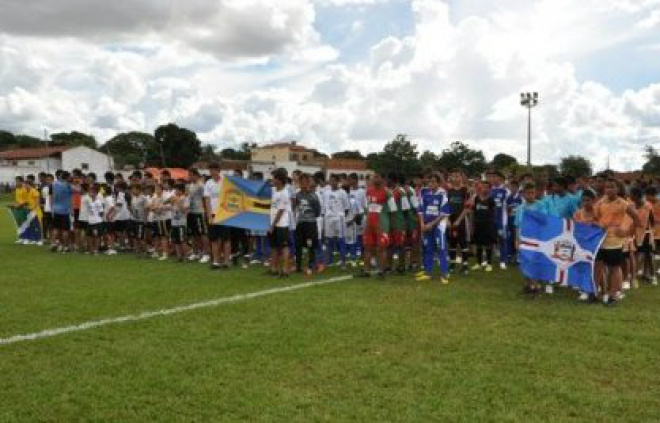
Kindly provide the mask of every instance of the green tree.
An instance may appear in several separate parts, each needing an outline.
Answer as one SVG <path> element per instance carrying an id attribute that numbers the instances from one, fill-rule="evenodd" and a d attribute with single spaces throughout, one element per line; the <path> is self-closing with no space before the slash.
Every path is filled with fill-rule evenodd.
<path id="1" fill-rule="evenodd" d="M 432 152 L 427 150 L 422 153 L 419 158 L 420 163 L 420 167 L 424 170 L 429 169 L 438 169 L 439 158 L 436 154 Z"/>
<path id="2" fill-rule="evenodd" d="M 546 179 L 551 180 L 558 177 L 560 173 L 557 165 L 545 164 L 546 165 L 534 166 L 532 167 L 532 171 L 531 173 L 537 177 Z"/>
<path id="3" fill-rule="evenodd" d="M 14 138 L 15 142 L 15 146 L 19 148 L 32 148 L 37 147 L 44 146 L 44 142 L 41 139 L 27 135 L 16 135 Z"/>
<path id="4" fill-rule="evenodd" d="M 0 150 L 5 150 L 10 148 L 15 145 L 16 145 L 16 142 L 14 134 L 8 131 L 0 130 Z"/>
<path id="5" fill-rule="evenodd" d="M 487 167 L 487 163 L 485 158 L 483 152 L 471 149 L 471 148 L 462 142 L 456 141 L 451 144 L 449 149 L 445 149 L 440 156 L 438 160 L 438 167 L 447 170 L 458 168 L 463 170 L 469 175 L 474 176 L 479 175 L 485 171 Z"/>
<path id="6" fill-rule="evenodd" d="M 202 146 L 202 152 L 199 159 L 202 161 L 209 162 L 215 162 L 220 160 L 221 159 L 220 155 L 216 154 L 215 147 L 209 144 L 207 144 Z"/>
<path id="7" fill-rule="evenodd" d="M 343 151 L 337 152 L 332 154 L 332 158 L 335 159 L 357 159 L 361 160 L 365 159 L 365 158 L 359 150 L 353 150 L 355 151 L 346 150 L 348 151 Z"/>
<path id="8" fill-rule="evenodd" d="M 155 138 L 157 149 L 160 153 L 161 160 L 160 165 L 164 167 L 172 167 L 187 168 L 197 161 L 202 153 L 202 148 L 201 143 L 194 132 L 185 128 L 181 128 L 171 122 L 170 124 L 160 126 L 156 129 L 154 138 Z"/>
<path id="9" fill-rule="evenodd" d="M 68 133 L 55 133 L 51 135 L 52 144 L 56 145 L 69 146 L 73 147 L 80 146 L 85 146 L 93 149 L 97 149 L 97 143 L 95 138 L 91 135 L 90 135 L 75 131 Z"/>
<path id="10" fill-rule="evenodd" d="M 392 173 L 400 174 L 406 177 L 411 177 L 417 174 L 421 171 L 421 166 L 418 157 L 418 153 L 415 146 L 408 140 L 406 135 L 398 134 L 395 139 L 387 144 L 382 152 L 371 158 L 370 163 L 372 169 L 386 175 Z"/>
<path id="11" fill-rule="evenodd" d="M 127 133 L 121 133 L 106 142 L 99 150 L 112 156 L 117 167 L 121 169 L 126 166 L 132 166 L 138 168 L 149 165 L 158 164 L 159 154 L 153 135 L 141 132 L 129 132 Z"/>
<path id="12" fill-rule="evenodd" d="M 510 155 L 503 153 L 497 153 L 494 157 L 490 164 L 492 168 L 502 171 L 513 166 L 518 164 L 517 159 Z"/>
<path id="13" fill-rule="evenodd" d="M 645 150 L 645 154 L 646 162 L 643 166 L 642 169 L 644 173 L 653 175 L 654 176 L 660 176 L 660 156 L 656 150 L 651 146 L 646 146 Z"/>
<path id="14" fill-rule="evenodd" d="M 562 175 L 576 177 L 586 177 L 592 175 L 592 166 L 591 162 L 587 159 L 581 156 L 577 155 L 571 155 L 561 159 L 559 169 Z"/>

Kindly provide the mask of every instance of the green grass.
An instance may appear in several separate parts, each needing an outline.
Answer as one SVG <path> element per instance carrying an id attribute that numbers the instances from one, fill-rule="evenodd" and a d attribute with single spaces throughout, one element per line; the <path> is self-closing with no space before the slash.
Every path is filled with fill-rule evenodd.
<path id="1" fill-rule="evenodd" d="M 647 286 L 633 293 L 616 309 L 577 304 L 569 294 L 528 300 L 518 295 L 520 281 L 514 270 L 487 277 L 457 278 L 447 287 L 394 277 L 385 282 L 354 280 L 132 323 L 108 326 L 35 341 L 0 346 L 0 422 L 429 422 L 660 422 L 660 336 L 659 291 Z M 203 266 L 153 262 L 127 257 L 60 256 L 37 247 L 12 245 L 13 229 L 4 210 L 0 216 L 0 337 L 242 293 L 266 289 L 283 283 L 263 276 L 263 269 L 212 273 Z M 303 282 L 295 277 L 285 284 Z"/>

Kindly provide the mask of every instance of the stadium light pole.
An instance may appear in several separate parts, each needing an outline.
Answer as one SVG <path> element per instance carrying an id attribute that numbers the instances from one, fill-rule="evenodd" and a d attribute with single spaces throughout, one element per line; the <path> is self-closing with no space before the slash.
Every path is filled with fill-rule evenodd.
<path id="1" fill-rule="evenodd" d="M 527 145 L 527 166 L 531 168 L 531 113 L 532 109 L 538 105 L 538 98 L 539 100 L 538 92 L 531 93 L 527 92 L 525 93 L 521 93 L 521 106 L 528 108 L 528 122 Z"/>

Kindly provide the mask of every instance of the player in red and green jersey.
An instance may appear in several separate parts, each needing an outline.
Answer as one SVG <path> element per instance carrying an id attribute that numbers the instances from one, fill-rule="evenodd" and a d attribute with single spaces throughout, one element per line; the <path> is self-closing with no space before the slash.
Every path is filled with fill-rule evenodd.
<path id="1" fill-rule="evenodd" d="M 406 266 L 406 256 L 404 248 L 407 225 L 407 213 L 410 207 L 406 193 L 400 183 L 400 179 L 396 174 L 391 174 L 388 179 L 388 186 L 391 191 L 393 200 L 396 208 L 391 214 L 390 231 L 390 248 L 388 254 L 388 270 L 394 267 L 394 254 L 398 255 L 399 261 L 397 268 L 398 273 L 404 274 Z"/>
<path id="2" fill-rule="evenodd" d="M 372 177 L 366 193 L 367 201 L 367 213 L 363 238 L 364 248 L 363 259 L 364 257 L 364 267 L 357 277 L 370 277 L 371 260 L 374 255 L 378 248 L 379 266 L 378 273 L 379 277 L 384 277 L 384 268 L 387 263 L 387 252 L 390 242 L 389 238 L 391 215 L 396 208 L 391 192 L 385 186 L 381 175 L 377 173 Z"/>

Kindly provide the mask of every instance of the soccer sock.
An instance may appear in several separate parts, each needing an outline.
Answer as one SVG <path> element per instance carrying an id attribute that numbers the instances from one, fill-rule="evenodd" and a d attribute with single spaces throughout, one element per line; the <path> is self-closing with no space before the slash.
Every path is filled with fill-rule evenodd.
<path id="1" fill-rule="evenodd" d="M 493 248 L 494 247 L 490 246 L 486 248 L 486 256 L 488 264 L 492 264 L 493 254 Z"/>
<path id="2" fill-rule="evenodd" d="M 340 254 L 341 261 L 342 265 L 346 265 L 346 257 L 347 253 L 345 239 L 343 238 L 337 238 L 338 247 Z"/>
<path id="3" fill-rule="evenodd" d="M 477 264 L 481 265 L 483 262 L 483 246 L 477 246 L 476 250 L 477 260 Z"/>
<path id="4" fill-rule="evenodd" d="M 438 252 L 439 257 L 441 274 L 444 276 L 448 275 L 449 269 L 449 263 L 447 251 L 444 249 L 440 249 Z"/>

